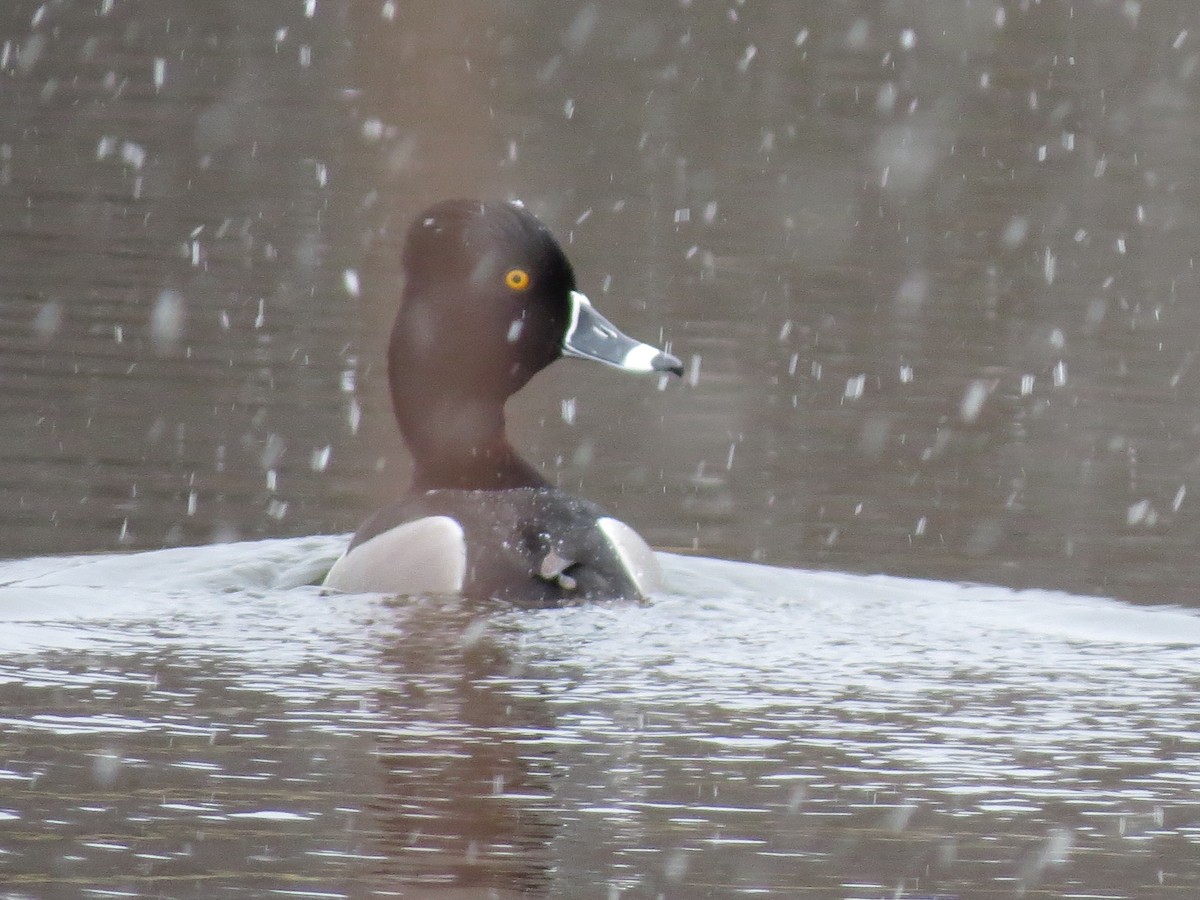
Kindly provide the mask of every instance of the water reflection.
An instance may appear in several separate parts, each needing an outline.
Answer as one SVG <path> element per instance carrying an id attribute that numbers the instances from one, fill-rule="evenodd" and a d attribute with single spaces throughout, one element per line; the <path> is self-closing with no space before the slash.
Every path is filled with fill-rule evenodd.
<path id="1" fill-rule="evenodd" d="M 569 790 L 574 804 L 604 804 L 615 858 L 628 861 L 636 896 L 701 884 L 721 884 L 721 896 L 774 884 L 818 896 L 1008 896 L 1108 884 L 1117 896 L 1151 894 L 1159 888 L 1156 865 L 1171 857 L 1199 808 L 1189 798 L 1192 776 L 1177 762 L 1197 749 L 1174 711 L 1186 705 L 1196 624 L 1190 617 L 1143 628 L 1120 607 L 1078 606 L 1069 598 L 1012 598 L 914 583 L 845 581 L 856 597 L 849 603 L 834 580 L 773 581 L 766 571 L 745 581 L 763 594 L 737 598 L 738 629 L 728 630 L 726 601 L 705 601 L 702 594 L 634 611 L 594 610 L 538 614 L 530 629 L 548 657 L 538 669 L 557 680 L 558 730 L 578 730 L 606 748 L 619 779 L 586 787 L 573 777 Z M 1192 884 L 1197 873 L 1186 867 L 1164 880 Z"/>
<path id="2" fill-rule="evenodd" d="M 1198 884 L 1194 657 L 1200 624 L 1190 613 L 1060 595 L 796 572 L 667 557 L 672 594 L 643 606 L 594 606 L 533 612 L 444 601 L 401 602 L 281 588 L 302 559 L 333 559 L 341 541 L 313 540 L 174 551 L 172 556 L 83 558 L 76 565 L 8 564 L 0 597 L 6 640 L 0 687 L 4 835 L 0 874 L 19 897 L 121 891 L 133 896 L 258 896 L 284 890 L 307 896 L 560 897 L 732 896 L 747 891 L 773 896 L 1173 896 Z"/>
<path id="3" fill-rule="evenodd" d="M 403 889 L 447 888 L 446 897 L 542 895 L 556 820 L 551 814 L 550 755 L 537 752 L 554 725 L 539 700 L 510 697 L 512 627 L 492 622 L 488 610 L 454 600 L 386 603 L 380 598 L 324 597 L 312 588 L 283 588 L 310 579 L 312 562 L 327 567 L 344 543 L 336 538 L 173 551 L 163 555 L 37 560 L 9 565 L 0 603 L 8 662 L 0 682 L 0 741 L 7 750 L 4 777 L 12 789 L 4 811 L 14 825 L 0 862 L 5 882 L 45 896 L 77 884 L 101 891 L 232 896 L 291 889 L 349 897 Z"/>
<path id="4" fill-rule="evenodd" d="M 376 754 L 384 770 L 385 790 L 375 802 L 383 835 L 381 843 L 393 870 L 402 872 L 416 885 L 451 885 L 460 890 L 503 889 L 524 896 L 554 896 L 548 889 L 554 864 L 551 846 L 560 825 L 554 801 L 554 760 L 544 736 L 554 730 L 554 722 L 540 697 L 513 697 L 507 686 L 522 674 L 515 667 L 506 640 L 494 632 L 485 612 L 451 599 L 401 611 L 403 625 L 395 640 L 379 648 L 381 667 L 395 682 L 376 696 L 387 725 L 381 730 Z"/>

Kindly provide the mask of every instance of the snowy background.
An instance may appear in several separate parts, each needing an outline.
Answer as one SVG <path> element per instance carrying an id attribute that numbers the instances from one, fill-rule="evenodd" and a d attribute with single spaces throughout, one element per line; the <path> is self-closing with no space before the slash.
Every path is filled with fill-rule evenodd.
<path id="1" fill-rule="evenodd" d="M 607 505 L 660 546 L 778 564 L 1056 587 L 1146 600 L 1195 601 L 1200 463 L 1200 304 L 1194 255 L 1200 243 L 1200 13 L 1185 4 L 891 0 L 884 2 L 465 3 L 131 0 L 12 2 L 0 6 L 0 539 L 5 555 L 162 546 L 346 531 L 408 478 L 381 377 L 384 336 L 399 294 L 398 246 L 408 221 L 428 202 L 450 195 L 523 198 L 563 238 L 585 291 L 626 332 L 667 343 L 690 365 L 687 383 L 660 385 L 573 362 L 553 367 L 509 407 L 514 441 L 555 479 Z"/>

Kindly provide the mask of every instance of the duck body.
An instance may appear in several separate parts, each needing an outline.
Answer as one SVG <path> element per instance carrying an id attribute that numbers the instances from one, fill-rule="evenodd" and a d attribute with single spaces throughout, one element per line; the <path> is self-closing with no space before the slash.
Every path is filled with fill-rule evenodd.
<path id="1" fill-rule="evenodd" d="M 639 599 L 660 588 L 660 575 L 653 552 L 635 531 L 594 504 L 551 485 L 509 444 L 504 426 L 503 403 L 535 374 L 563 355 L 590 359 L 630 371 L 683 373 L 679 359 L 621 334 L 576 288 L 572 268 L 548 229 L 519 204 L 453 200 L 432 206 L 410 227 L 404 251 L 405 291 L 388 346 L 388 375 L 399 430 L 414 459 L 413 485 L 404 497 L 383 507 L 361 526 L 324 581 L 326 587 L 346 591 L 377 591 L 401 594 L 452 593 L 536 606 L 600 599 Z"/>
<path id="2" fill-rule="evenodd" d="M 585 600 L 642 597 L 661 588 L 661 575 L 652 550 L 630 527 L 612 517 L 594 503 L 551 487 L 527 487 L 487 491 L 433 490 L 412 494 L 381 509 L 358 530 L 343 560 L 330 574 L 343 590 L 387 590 L 404 583 L 408 593 L 447 593 L 502 600 L 518 605 L 547 606 Z"/>

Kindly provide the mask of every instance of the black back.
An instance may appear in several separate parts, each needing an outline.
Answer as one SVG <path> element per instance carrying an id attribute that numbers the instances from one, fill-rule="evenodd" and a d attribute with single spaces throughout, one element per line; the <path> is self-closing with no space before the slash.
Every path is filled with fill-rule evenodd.
<path id="1" fill-rule="evenodd" d="M 397 526 L 429 516 L 443 515 L 455 519 L 463 528 L 467 551 L 466 579 L 462 592 L 467 598 L 504 600 L 521 605 L 546 606 L 578 601 L 641 597 L 640 591 L 595 524 L 606 515 L 598 505 L 551 487 L 479 491 L 434 490 L 412 494 L 381 509 L 357 531 L 350 548 Z"/>

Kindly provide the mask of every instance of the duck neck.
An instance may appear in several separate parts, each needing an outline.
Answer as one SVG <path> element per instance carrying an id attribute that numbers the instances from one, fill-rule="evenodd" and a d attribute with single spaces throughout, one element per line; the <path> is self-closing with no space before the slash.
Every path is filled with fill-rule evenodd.
<path id="1" fill-rule="evenodd" d="M 413 489 L 418 490 L 448 489 L 459 490 L 495 490 L 546 486 L 547 482 L 520 456 L 506 439 L 503 404 L 467 397 L 425 397 L 412 404 L 396 403 L 396 414 L 402 435 L 414 459 Z"/>

